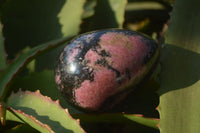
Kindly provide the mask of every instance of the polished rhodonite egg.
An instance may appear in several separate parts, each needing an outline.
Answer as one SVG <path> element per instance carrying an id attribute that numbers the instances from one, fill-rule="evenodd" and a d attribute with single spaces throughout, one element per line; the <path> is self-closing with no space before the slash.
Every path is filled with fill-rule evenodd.
<path id="1" fill-rule="evenodd" d="M 75 38 L 69 42 L 61 53 L 59 57 L 57 65 L 55 71 L 55 77 L 56 83 L 64 98 L 69 102 L 78 107 L 92 111 L 96 111 L 103 108 L 105 103 L 111 102 L 110 104 L 112 105 L 121 98 L 120 93 L 122 94 L 126 91 L 132 89 L 142 81 L 150 72 L 155 65 L 157 61 L 159 53 L 158 47 L 156 43 L 151 39 L 143 35 L 133 31 L 116 29 L 112 29 L 110 30 L 106 30 L 90 32 L 79 36 Z"/>

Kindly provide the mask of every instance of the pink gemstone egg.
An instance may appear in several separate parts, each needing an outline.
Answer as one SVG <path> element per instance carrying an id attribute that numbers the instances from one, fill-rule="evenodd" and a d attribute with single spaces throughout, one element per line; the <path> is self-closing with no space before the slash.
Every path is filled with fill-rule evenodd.
<path id="1" fill-rule="evenodd" d="M 129 91 L 142 82 L 144 78 L 148 76 L 154 67 L 158 59 L 159 52 L 157 44 L 151 39 L 139 33 L 132 31 L 128 30 L 114 29 L 109 30 L 95 31 L 83 34 L 75 38 L 69 42 L 59 56 L 57 65 L 55 71 L 55 77 L 56 83 L 63 96 L 67 101 L 80 108 L 85 109 L 90 111 L 94 111 L 105 110 L 105 104 L 113 105 L 121 99 L 122 95 Z"/>

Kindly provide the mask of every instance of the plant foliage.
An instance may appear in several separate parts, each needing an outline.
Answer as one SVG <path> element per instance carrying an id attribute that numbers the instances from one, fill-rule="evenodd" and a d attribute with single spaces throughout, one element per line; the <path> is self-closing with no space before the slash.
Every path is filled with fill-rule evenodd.
<path id="1" fill-rule="evenodd" d="M 57 88 L 54 79 L 54 68 L 58 55 L 70 39 L 76 35 L 93 30 L 98 30 L 110 28 L 125 28 L 142 32 L 147 34 L 152 37 L 160 39 L 162 28 L 169 18 L 169 12 L 171 8 L 170 4 L 166 1 L 154 0 L 150 1 L 126 0 L 61 0 L 57 1 L 53 0 L 0 0 L 0 92 L 0 114 L 1 120 L 0 131 L 5 132 L 74 132 L 78 133 L 87 132 L 147 132 L 153 133 L 158 132 L 158 127 L 159 117 L 156 108 L 158 106 L 159 98 L 156 92 L 159 87 L 157 80 L 157 74 L 159 71 L 159 67 L 148 82 L 132 93 L 118 105 L 108 112 L 97 114 L 86 113 L 78 110 L 67 103 L 63 98 Z"/>

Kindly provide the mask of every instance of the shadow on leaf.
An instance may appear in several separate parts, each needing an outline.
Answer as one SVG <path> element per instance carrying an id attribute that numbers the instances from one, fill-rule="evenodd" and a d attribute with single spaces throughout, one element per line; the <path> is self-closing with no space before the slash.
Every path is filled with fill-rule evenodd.
<path id="1" fill-rule="evenodd" d="M 161 88 L 159 92 L 160 96 L 161 95 L 170 91 L 185 88 L 192 85 L 198 81 L 200 80 L 200 54 L 196 53 L 192 51 L 187 50 L 183 48 L 172 45 L 166 45 L 166 46 L 163 50 L 163 54 L 161 58 L 162 62 L 162 69 L 161 78 L 162 76 L 161 83 Z"/>
<path id="2" fill-rule="evenodd" d="M 70 130 L 65 128 L 58 122 L 50 119 L 49 116 L 45 115 L 40 115 L 34 110 L 30 108 L 26 107 L 20 107 L 20 111 L 21 110 L 29 115 L 33 116 L 34 117 L 39 121 L 43 123 L 48 125 L 48 127 L 49 125 L 51 129 L 56 132 L 63 132 L 72 133 L 74 132 Z"/>

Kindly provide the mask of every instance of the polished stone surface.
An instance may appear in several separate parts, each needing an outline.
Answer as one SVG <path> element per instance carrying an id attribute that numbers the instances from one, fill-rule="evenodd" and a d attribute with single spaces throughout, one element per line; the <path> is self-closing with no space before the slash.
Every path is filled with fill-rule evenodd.
<path id="1" fill-rule="evenodd" d="M 93 111 L 97 111 L 101 109 L 107 101 L 112 102 L 107 104 L 113 105 L 117 102 L 123 97 L 125 93 L 124 92 L 122 97 L 118 94 L 133 87 L 140 83 L 149 72 L 156 62 L 158 57 L 158 47 L 156 43 L 151 39 L 147 37 L 136 32 L 127 30 L 112 29 L 108 30 L 96 31 L 83 34 L 77 37 L 68 43 L 60 55 L 55 71 L 55 79 L 58 87 L 65 99 L 76 106 L 85 109 Z M 117 95 L 114 100 L 109 100 L 109 98 L 114 96 Z"/>

